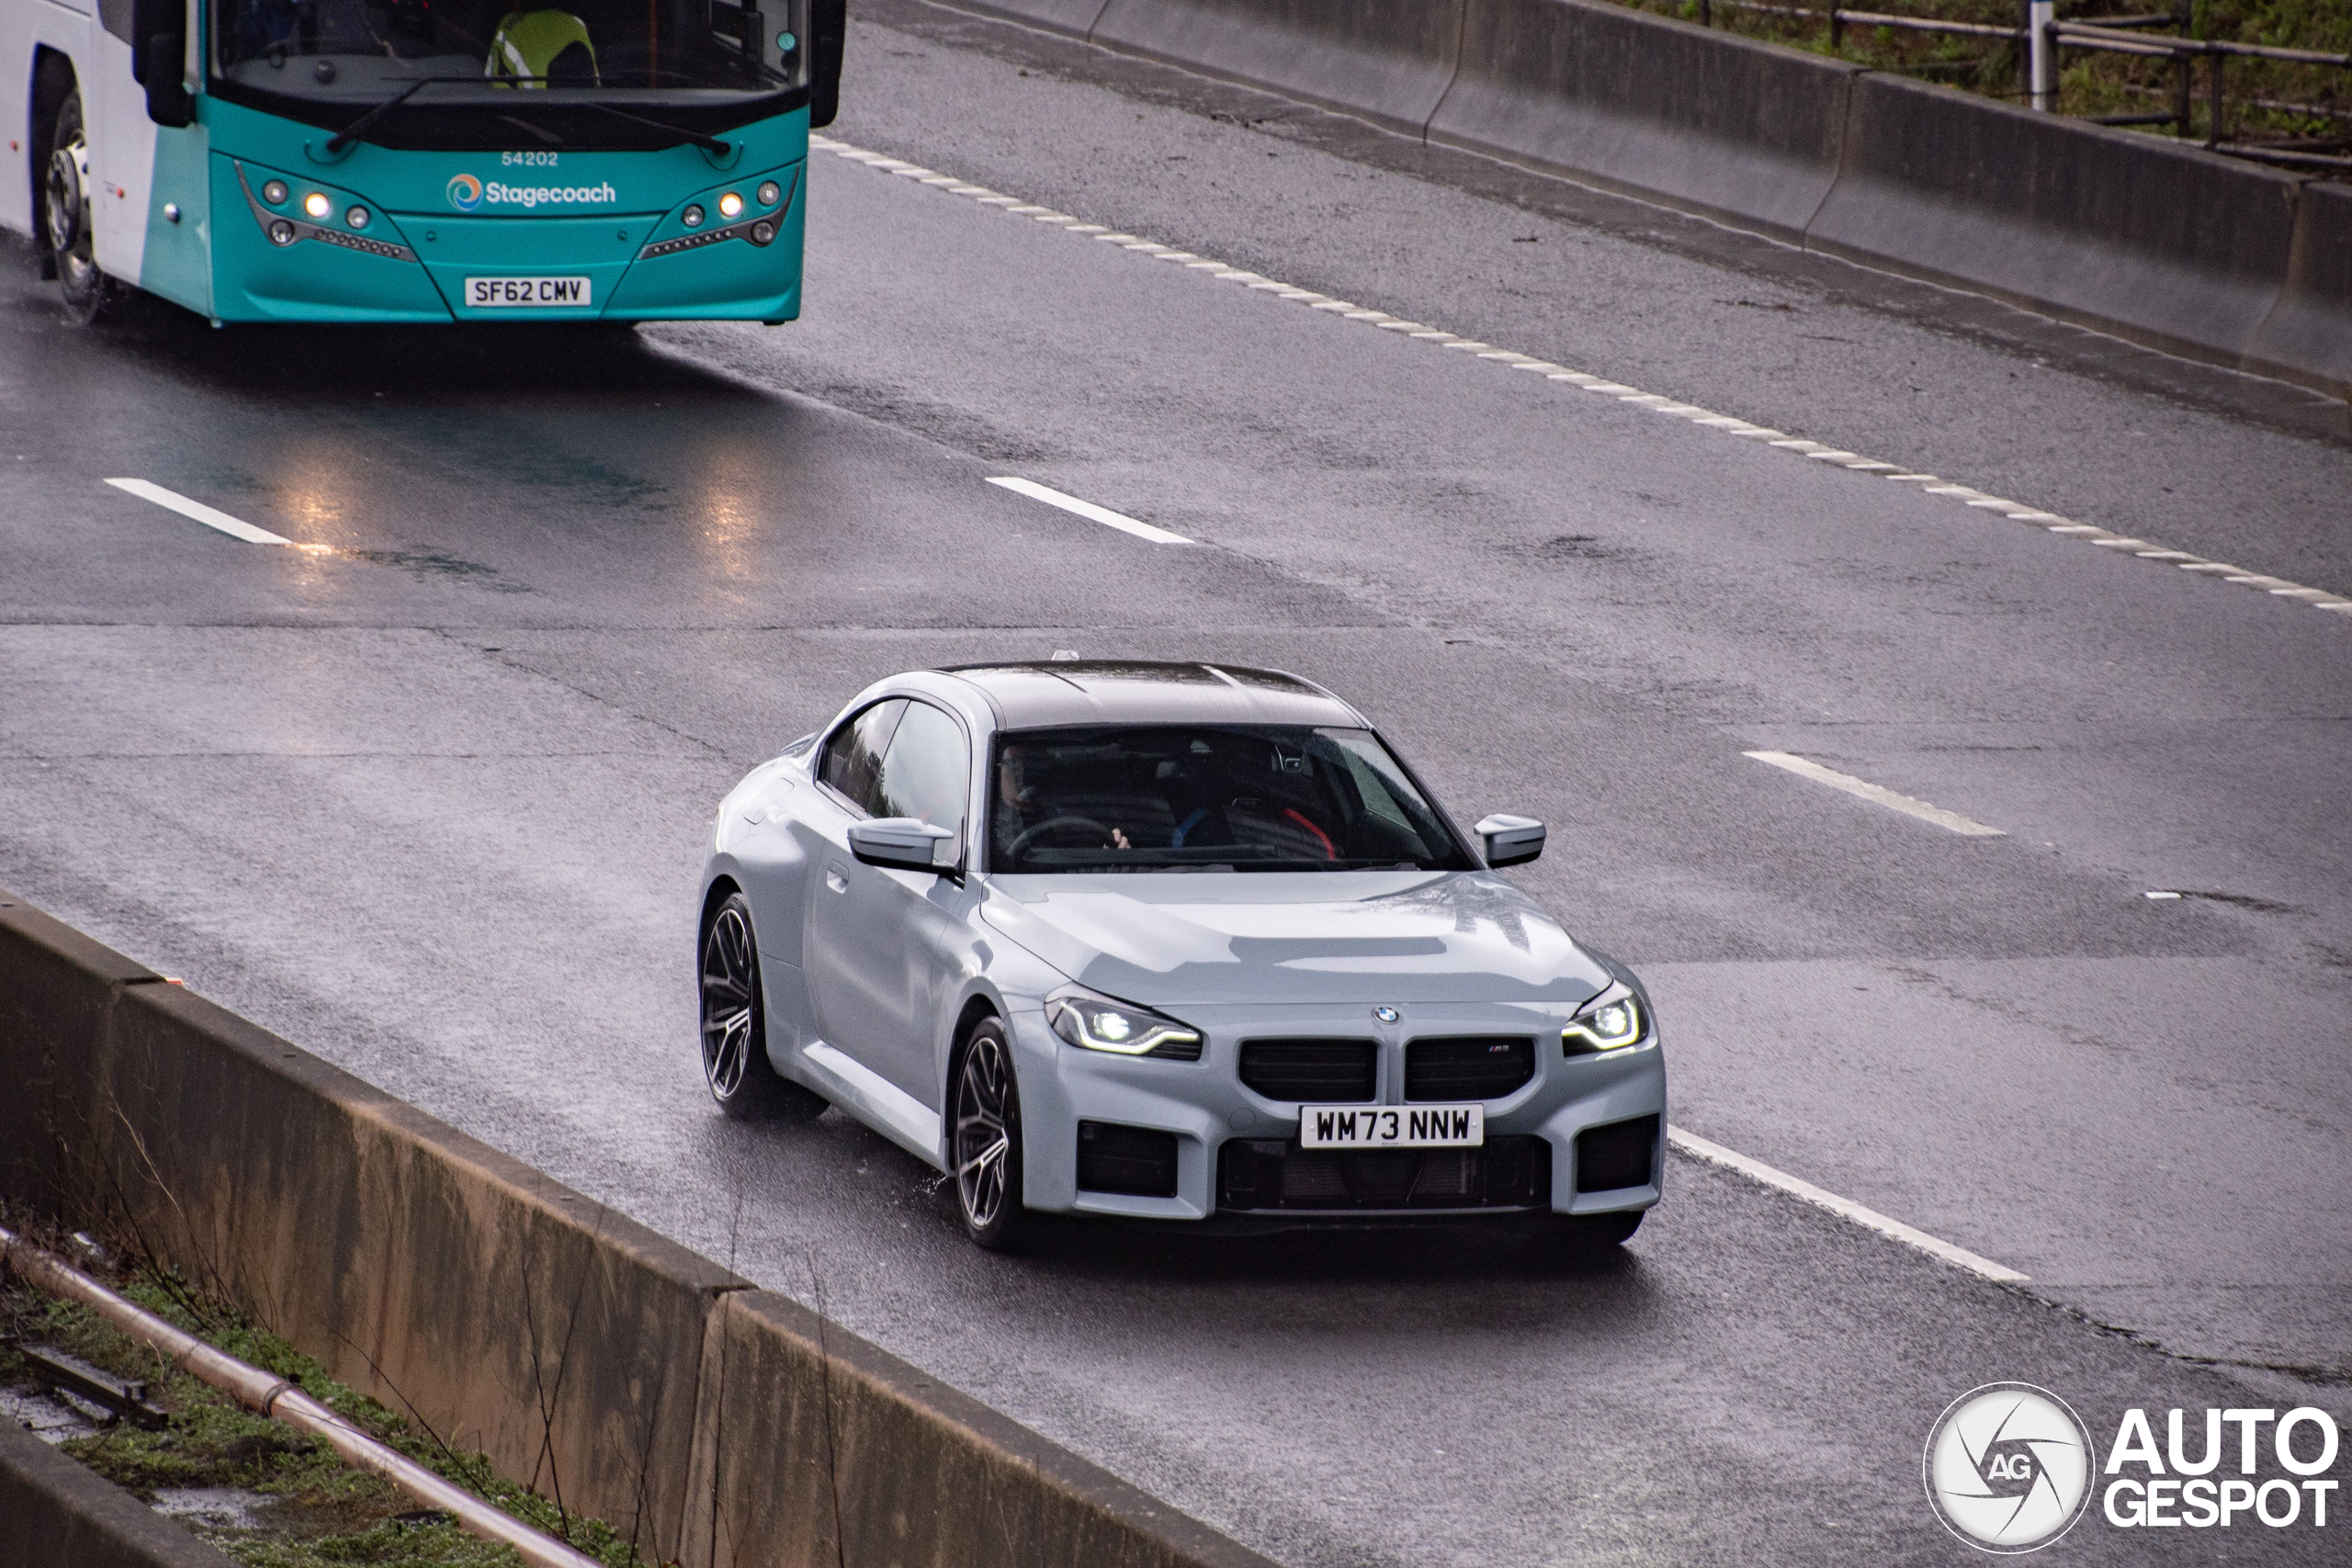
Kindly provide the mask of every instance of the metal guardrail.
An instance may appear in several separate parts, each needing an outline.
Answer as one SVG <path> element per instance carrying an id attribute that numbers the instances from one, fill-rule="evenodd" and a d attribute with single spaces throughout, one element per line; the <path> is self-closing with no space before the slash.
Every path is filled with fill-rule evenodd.
<path id="1" fill-rule="evenodd" d="M 2152 37 L 2141 30 L 2161 28 L 2188 28 L 2192 19 L 2186 4 L 2170 12 L 2057 20 L 2053 0 L 2021 0 L 2026 23 L 2011 27 L 1846 8 L 1830 0 L 1816 6 L 1776 4 L 1767 0 L 1698 0 L 1699 20 L 1712 28 L 1714 8 L 1825 21 L 1831 51 L 1839 51 L 1847 26 L 1997 39 L 2019 47 L 2032 107 L 2052 113 L 2058 110 L 2060 51 L 2067 49 L 2171 60 L 2176 69 L 2171 108 L 2165 112 L 2087 117 L 2095 123 L 2113 126 L 2171 125 L 2180 138 L 2192 135 L 2195 62 L 2207 61 L 2207 149 L 2236 156 L 2324 171 L 2352 171 L 2352 156 L 2226 140 L 2224 63 L 2230 57 L 2352 69 L 2352 54 L 2171 35 Z M 2250 107 L 2352 121 L 2352 110 L 2253 97 Z"/>

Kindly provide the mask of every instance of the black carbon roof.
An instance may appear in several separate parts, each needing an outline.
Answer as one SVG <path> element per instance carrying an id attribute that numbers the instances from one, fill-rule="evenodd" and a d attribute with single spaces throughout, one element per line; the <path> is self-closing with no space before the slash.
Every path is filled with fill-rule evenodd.
<path id="1" fill-rule="evenodd" d="M 967 682 L 986 694 L 998 715 L 1001 728 L 1010 729 L 1093 724 L 1190 723 L 1360 727 L 1365 720 L 1349 705 L 1311 682 L 1280 671 L 1197 663 L 1080 660 L 947 666 L 938 671 Z"/>

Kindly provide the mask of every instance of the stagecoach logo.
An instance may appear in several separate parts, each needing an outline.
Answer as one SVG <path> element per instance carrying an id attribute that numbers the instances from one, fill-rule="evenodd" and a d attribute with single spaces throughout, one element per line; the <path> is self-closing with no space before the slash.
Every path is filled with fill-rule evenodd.
<path id="1" fill-rule="evenodd" d="M 1983 1386 L 1964 1394 L 1945 1411 L 1929 1433 L 1923 1463 L 1926 1488 L 1939 1518 L 1962 1540 L 1986 1551 L 2011 1555 L 2033 1551 L 2059 1539 L 2079 1519 L 2088 1500 L 2093 1462 L 2087 1430 L 2068 1405 L 2046 1390 L 2022 1383 L 2004 1382 Z"/>
<path id="2" fill-rule="evenodd" d="M 460 173 L 451 177 L 447 188 L 447 197 L 453 207 L 462 211 L 471 211 L 480 204 L 483 194 L 482 183 L 470 174 Z"/>
<path id="3" fill-rule="evenodd" d="M 446 188 L 449 203 L 459 211 L 469 212 L 483 205 L 532 209 L 543 205 L 564 206 L 606 206 L 617 202 L 617 189 L 607 180 L 593 186 L 523 186 L 493 180 L 486 183 L 469 174 L 453 175 Z"/>

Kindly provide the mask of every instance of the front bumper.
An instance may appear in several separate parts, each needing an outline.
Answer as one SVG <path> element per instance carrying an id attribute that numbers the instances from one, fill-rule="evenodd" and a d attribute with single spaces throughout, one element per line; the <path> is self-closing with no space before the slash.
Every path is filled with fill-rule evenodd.
<path id="1" fill-rule="evenodd" d="M 1565 1056 L 1558 1032 L 1573 1010 L 1561 1007 L 1464 1004 L 1419 1006 L 1392 1031 L 1365 1029 L 1363 1009 L 1207 1007 L 1170 1009 L 1204 1037 L 1198 1062 L 1123 1057 L 1068 1045 L 1037 1011 L 1010 1019 L 1023 1105 L 1025 1203 L 1037 1211 L 1285 1227 L 1306 1224 L 1427 1223 L 1638 1211 L 1661 1198 L 1666 1094 L 1664 1062 L 1657 1027 L 1640 1046 L 1600 1055 Z M 1416 1038 L 1508 1034 L 1534 1038 L 1534 1072 L 1525 1084 L 1503 1097 L 1485 1100 L 1487 1146 L 1474 1158 L 1398 1158 L 1396 1154 L 1334 1156 L 1297 1151 L 1299 1102 L 1269 1098 L 1240 1081 L 1239 1051 L 1244 1039 L 1373 1039 L 1378 1064 L 1373 1103 L 1404 1105 L 1405 1049 Z M 1645 1179 L 1626 1182 L 1642 1164 L 1634 1145 L 1647 1136 Z M 1172 1181 L 1155 1161 L 1172 1138 Z M 1646 1131 L 1624 1127 L 1654 1118 Z"/>

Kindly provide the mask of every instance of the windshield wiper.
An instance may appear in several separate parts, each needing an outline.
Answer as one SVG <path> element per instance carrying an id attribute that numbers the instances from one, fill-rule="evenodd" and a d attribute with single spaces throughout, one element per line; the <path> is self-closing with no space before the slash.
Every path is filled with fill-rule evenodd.
<path id="1" fill-rule="evenodd" d="M 730 143 L 718 138 L 619 109 L 610 105 L 591 100 L 572 107 L 589 108 L 672 135 L 718 155 L 724 155 L 731 150 Z"/>
<path id="2" fill-rule="evenodd" d="M 448 78 L 423 77 L 413 81 L 398 94 L 374 107 L 326 142 L 324 150 L 331 154 L 338 154 L 354 142 L 363 139 L 364 133 L 426 85 Z"/>
<path id="3" fill-rule="evenodd" d="M 562 147 L 571 145 L 563 137 L 544 128 L 512 115 L 499 115 L 498 118 L 501 122 L 514 127 L 537 139 L 544 144 L 554 147 Z"/>

